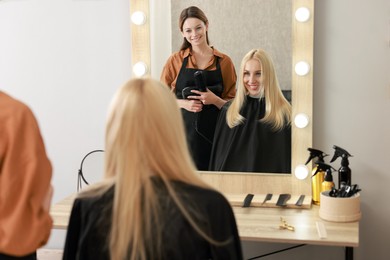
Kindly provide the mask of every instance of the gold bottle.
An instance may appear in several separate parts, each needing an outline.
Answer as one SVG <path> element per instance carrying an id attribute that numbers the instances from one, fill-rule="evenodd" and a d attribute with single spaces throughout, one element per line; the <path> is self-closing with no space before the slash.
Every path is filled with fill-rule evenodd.
<path id="1" fill-rule="evenodd" d="M 320 195 L 322 191 L 322 184 L 324 181 L 325 172 L 322 170 L 318 168 L 318 166 L 314 168 L 313 167 L 312 176 L 312 199 L 314 204 L 319 205 L 320 205 Z"/>
<path id="2" fill-rule="evenodd" d="M 326 168 L 325 173 L 324 182 L 322 183 L 322 187 L 321 192 L 328 191 L 332 190 L 332 189 L 335 185 L 333 181 L 332 170 L 333 169 L 335 169 L 332 166 L 324 164 L 327 166 L 327 170 Z"/>
<path id="3" fill-rule="evenodd" d="M 316 172 L 314 172 L 312 177 L 313 193 L 313 200 L 315 204 L 320 205 L 320 202 L 321 192 L 328 190 L 331 190 L 334 186 L 332 174 L 332 169 L 335 170 L 332 166 L 320 161 L 316 161 Z"/>
<path id="4" fill-rule="evenodd" d="M 323 163 L 324 161 L 324 157 L 328 155 L 319 150 L 311 148 L 308 148 L 309 152 L 310 150 L 310 155 L 308 159 L 305 164 L 307 165 L 312 159 L 317 158 L 316 165 L 313 169 L 311 178 L 312 180 L 312 200 L 314 204 L 319 205 L 320 205 L 320 195 L 322 191 L 322 184 L 324 180 L 325 172 L 323 169 L 319 168 L 318 162 Z"/>

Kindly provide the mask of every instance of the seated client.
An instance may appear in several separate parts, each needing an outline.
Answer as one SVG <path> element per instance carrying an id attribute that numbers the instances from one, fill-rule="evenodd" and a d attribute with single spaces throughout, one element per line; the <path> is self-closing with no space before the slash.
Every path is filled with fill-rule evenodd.
<path id="1" fill-rule="evenodd" d="M 241 63 L 236 95 L 234 99 L 226 103 L 221 110 L 217 124 L 214 139 L 209 169 L 213 171 L 256 172 L 291 173 L 291 105 L 283 95 L 279 85 L 272 59 L 263 49 L 253 49 L 246 54 Z"/>
<path id="2" fill-rule="evenodd" d="M 234 216 L 230 205 L 223 195 L 214 190 L 201 180 L 197 174 L 188 150 L 181 116 L 175 97 L 165 85 L 152 79 L 133 79 L 126 83 L 115 95 L 110 110 L 106 129 L 105 164 L 105 177 L 103 181 L 92 186 L 82 192 L 74 202 L 69 223 L 63 258 L 70 259 L 242 259 L 241 247 Z"/>

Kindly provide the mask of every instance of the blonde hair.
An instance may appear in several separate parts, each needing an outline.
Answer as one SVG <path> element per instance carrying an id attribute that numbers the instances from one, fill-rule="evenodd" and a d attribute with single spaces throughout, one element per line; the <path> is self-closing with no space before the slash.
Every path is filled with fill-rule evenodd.
<path id="1" fill-rule="evenodd" d="M 226 120 L 229 127 L 232 128 L 244 122 L 245 118 L 239 114 L 246 100 L 248 93 L 243 81 L 243 76 L 246 63 L 250 60 L 255 60 L 259 62 L 262 68 L 263 88 L 262 95 L 265 99 L 266 109 L 264 117 L 260 121 L 271 125 L 272 129 L 276 131 L 281 130 L 286 125 L 291 123 L 291 105 L 284 96 L 280 88 L 276 72 L 271 58 L 263 49 L 253 49 L 246 54 L 241 62 L 240 71 L 240 79 L 238 80 L 236 96 L 235 97 L 227 111 Z"/>
<path id="2" fill-rule="evenodd" d="M 190 209 L 181 202 L 170 181 L 175 180 L 207 188 L 211 188 L 202 181 L 195 172 L 195 168 L 188 151 L 181 115 L 174 96 L 165 85 L 152 79 L 133 79 L 126 83 L 117 93 L 112 102 L 108 118 L 106 131 L 105 174 L 106 181 L 96 187 L 92 194 L 102 193 L 115 184 L 115 189 L 109 246 L 111 259 L 144 259 L 151 258 L 156 259 L 161 256 L 162 241 L 161 237 L 163 225 L 159 223 L 159 214 L 158 195 L 155 190 L 151 176 L 156 176 L 161 179 L 178 208 L 196 231 L 207 240 L 213 242 L 198 225 L 195 219 L 190 213 Z"/>

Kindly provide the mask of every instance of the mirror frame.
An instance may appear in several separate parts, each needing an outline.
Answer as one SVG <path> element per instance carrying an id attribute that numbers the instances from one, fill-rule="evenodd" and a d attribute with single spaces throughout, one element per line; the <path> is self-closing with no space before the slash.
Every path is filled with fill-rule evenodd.
<path id="1" fill-rule="evenodd" d="M 302 180 L 295 177 L 294 170 L 298 165 L 304 165 L 308 155 L 307 148 L 312 147 L 313 131 L 313 60 L 314 38 L 314 0 L 292 0 L 292 72 L 292 120 L 298 114 L 303 113 L 307 115 L 309 119 L 308 125 L 303 128 L 299 128 L 292 124 L 292 170 L 291 174 L 224 172 L 214 172 L 200 171 L 201 177 L 207 182 L 222 192 L 226 194 L 269 193 L 289 193 L 295 195 L 303 194 L 311 197 L 311 180 L 310 165 L 308 165 L 308 177 Z M 132 41 L 132 66 L 139 62 L 143 62 L 146 66 L 146 75 L 150 75 L 151 62 L 150 35 L 150 17 L 149 0 L 130 0 L 130 14 L 136 11 L 142 11 L 147 18 L 145 24 L 137 25 L 131 23 Z M 295 73 L 295 64 L 303 60 L 308 63 L 310 67 L 309 73 L 301 77 Z M 301 7 L 306 7 L 310 12 L 310 16 L 308 20 L 304 22 L 298 22 L 295 18 L 295 11 Z"/>

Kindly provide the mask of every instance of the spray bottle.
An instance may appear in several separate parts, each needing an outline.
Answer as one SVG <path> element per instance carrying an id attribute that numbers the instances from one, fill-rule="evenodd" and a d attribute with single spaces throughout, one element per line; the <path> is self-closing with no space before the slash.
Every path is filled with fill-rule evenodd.
<path id="1" fill-rule="evenodd" d="M 351 170 L 348 165 L 349 165 L 349 162 L 348 157 L 352 157 L 352 155 L 350 154 L 344 149 L 335 145 L 333 147 L 335 150 L 333 157 L 330 162 L 334 162 L 338 157 L 341 157 L 341 166 L 338 171 L 339 175 L 338 176 L 338 188 L 340 189 L 342 186 L 347 185 L 351 186 Z"/>
<path id="2" fill-rule="evenodd" d="M 314 204 L 319 205 L 320 203 L 320 195 L 322 187 L 322 183 L 324 180 L 325 171 L 323 170 L 318 170 L 318 162 L 324 163 L 324 157 L 328 155 L 321 151 L 316 149 L 310 148 L 308 148 L 310 155 L 308 159 L 305 164 L 307 165 L 312 159 L 317 158 L 316 165 L 312 170 L 312 199 Z"/>
<path id="3" fill-rule="evenodd" d="M 335 185 L 333 181 L 333 179 L 332 172 L 337 170 L 330 165 L 325 163 L 319 162 L 317 162 L 317 170 L 321 171 L 325 171 L 325 176 L 321 186 L 321 192 L 331 190 Z"/>

